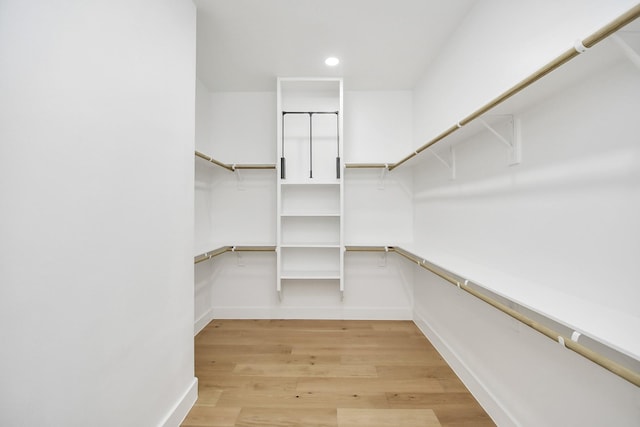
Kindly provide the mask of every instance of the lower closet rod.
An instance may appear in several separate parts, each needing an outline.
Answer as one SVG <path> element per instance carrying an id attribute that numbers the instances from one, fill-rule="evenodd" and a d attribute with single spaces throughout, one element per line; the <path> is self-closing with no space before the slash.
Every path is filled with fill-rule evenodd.
<path id="1" fill-rule="evenodd" d="M 198 255 L 194 257 L 194 264 L 197 264 L 227 252 L 273 252 L 276 250 L 275 246 L 224 246 L 214 250 Z"/>
<path id="2" fill-rule="evenodd" d="M 486 303 L 557 342 L 563 343 L 564 346 L 586 358 L 635 385 L 640 387 L 640 373 L 634 371 L 621 365 L 582 345 L 548 327 L 537 322 L 532 319 L 468 286 L 469 281 L 457 279 L 452 275 L 431 266 L 426 263 L 426 261 L 399 247 L 348 246 L 344 249 L 348 251 L 372 251 L 379 252 L 383 251 L 394 252 L 415 263 L 440 277 Z"/>

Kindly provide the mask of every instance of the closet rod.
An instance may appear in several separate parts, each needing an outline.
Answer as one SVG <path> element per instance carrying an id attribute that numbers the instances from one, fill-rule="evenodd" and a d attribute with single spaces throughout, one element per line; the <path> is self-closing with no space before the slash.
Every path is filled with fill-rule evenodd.
<path id="1" fill-rule="evenodd" d="M 347 168 L 387 168 L 391 165 L 383 163 L 382 163 L 349 163 L 345 164 L 346 169 Z"/>
<path id="2" fill-rule="evenodd" d="M 195 153 L 196 156 L 199 157 L 216 165 L 224 168 L 230 171 L 234 171 L 234 170 L 231 165 L 228 165 L 212 158 L 212 157 L 206 155 L 196 150 Z"/>
<path id="3" fill-rule="evenodd" d="M 210 259 L 214 257 L 222 254 L 226 252 L 231 248 L 227 246 L 223 246 L 223 247 L 218 248 L 208 252 L 198 255 L 194 257 L 194 264 L 198 264 L 199 263 Z"/>
<path id="4" fill-rule="evenodd" d="M 194 257 L 194 264 L 197 264 L 227 252 L 274 252 L 277 248 L 274 246 L 224 246 L 208 252 L 198 255 Z"/>
<path id="5" fill-rule="evenodd" d="M 328 114 L 336 116 L 336 179 L 340 179 L 341 172 L 340 143 L 340 120 L 339 111 L 282 111 L 281 132 L 281 146 L 280 169 L 280 178 L 285 180 L 286 176 L 285 138 L 285 116 L 289 114 L 305 115 L 309 115 L 309 178 L 313 178 L 313 115 L 319 115 Z"/>
<path id="6" fill-rule="evenodd" d="M 243 169 L 274 169 L 276 168 L 274 164 L 226 164 L 196 150 L 195 152 L 195 156 L 199 157 L 216 165 L 224 168 L 232 172 L 236 170 Z"/>
<path id="7" fill-rule="evenodd" d="M 378 252 L 382 251 L 395 252 L 407 259 L 415 263 L 477 298 L 557 342 L 561 343 L 566 347 L 635 385 L 640 387 L 640 374 L 613 361 L 546 326 L 541 324 L 511 308 L 489 297 L 468 285 L 469 282 L 462 279 L 458 279 L 441 268 L 436 268 L 428 264 L 428 262 L 399 247 L 377 247 L 355 246 L 346 246 L 345 251 L 365 251 L 369 250 Z"/>
<path id="8" fill-rule="evenodd" d="M 274 164 L 237 164 L 232 166 L 235 170 L 244 169 L 252 169 L 256 170 L 263 169 L 274 169 L 276 168 Z"/>
<path id="9" fill-rule="evenodd" d="M 640 17 L 640 4 L 637 4 L 626 12 L 617 18 L 601 28 L 580 42 L 576 42 L 575 46 L 566 51 L 503 93 L 458 122 L 399 161 L 388 165 L 389 170 L 393 170 L 445 138 L 452 134 L 465 125 L 502 103 L 580 54 L 585 50 L 592 47 L 631 22 Z M 382 168 L 388 166 L 379 164 L 347 164 L 346 168 Z"/>
<path id="10" fill-rule="evenodd" d="M 289 114 L 335 114 L 339 114 L 339 111 L 282 111 L 283 116 L 284 115 Z"/>
<path id="11" fill-rule="evenodd" d="M 631 8 L 631 9 L 597 31 L 580 42 L 581 46 L 578 43 L 532 74 L 494 99 L 455 124 L 433 139 L 420 147 L 414 152 L 389 167 L 390 171 L 394 169 L 428 148 L 450 135 L 462 127 L 521 91 L 583 52 L 586 48 L 590 48 L 610 35 L 631 22 L 640 16 L 640 3 Z"/>

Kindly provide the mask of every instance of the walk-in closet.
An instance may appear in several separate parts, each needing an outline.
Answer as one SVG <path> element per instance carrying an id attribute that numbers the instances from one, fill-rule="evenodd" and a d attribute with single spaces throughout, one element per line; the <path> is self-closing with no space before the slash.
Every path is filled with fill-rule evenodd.
<path id="1" fill-rule="evenodd" d="M 634 0 L 393 0 L 172 0 L 150 1 L 0 0 L 0 425 L 13 426 L 371 426 L 639 426 L 640 417 L 640 207 L 640 4 Z"/>

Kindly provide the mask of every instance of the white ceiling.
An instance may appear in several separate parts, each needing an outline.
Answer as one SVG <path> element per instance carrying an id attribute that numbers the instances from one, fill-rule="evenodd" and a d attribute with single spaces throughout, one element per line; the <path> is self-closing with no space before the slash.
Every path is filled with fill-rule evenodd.
<path id="1" fill-rule="evenodd" d="M 394 90 L 411 89 L 449 36 L 453 33 L 475 0 L 193 0 L 198 7 L 197 32 L 197 76 L 211 91 L 275 91 L 275 77 L 344 77 L 346 88 L 350 90 Z M 327 56 L 337 56 L 342 62 L 336 68 L 330 68 L 323 64 Z"/>

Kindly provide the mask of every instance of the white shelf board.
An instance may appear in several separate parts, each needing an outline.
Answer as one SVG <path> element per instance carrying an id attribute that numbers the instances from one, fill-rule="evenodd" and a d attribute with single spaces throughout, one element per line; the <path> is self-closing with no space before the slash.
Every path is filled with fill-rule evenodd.
<path id="1" fill-rule="evenodd" d="M 640 330 L 640 318 L 627 313 L 623 313 L 608 307 L 570 295 L 548 287 L 483 266 L 463 258 L 440 251 L 431 251 L 406 245 L 401 248 L 439 267 L 533 311 L 583 334 L 635 359 L 640 361 L 640 340 L 637 335 Z"/>
<path id="2" fill-rule="evenodd" d="M 284 217 L 340 217 L 340 213 L 324 213 L 304 212 L 300 212 L 296 213 L 286 212 L 288 213 L 283 213 L 279 216 Z"/>
<path id="3" fill-rule="evenodd" d="M 303 271 L 283 271 L 281 274 L 281 279 L 286 280 L 340 280 L 340 273 L 338 270 L 326 271 L 321 271 L 305 270 Z"/>
<path id="4" fill-rule="evenodd" d="M 279 246 L 282 248 L 334 248 L 339 249 L 340 247 L 339 243 L 316 243 L 310 242 L 308 243 L 284 243 Z"/>
<path id="5" fill-rule="evenodd" d="M 321 181 L 323 180 L 315 181 L 311 180 L 307 181 L 293 181 L 281 180 L 280 182 L 282 186 L 306 186 L 310 185 L 331 186 L 336 186 L 340 185 L 341 181 L 337 180 L 333 181 Z"/>

